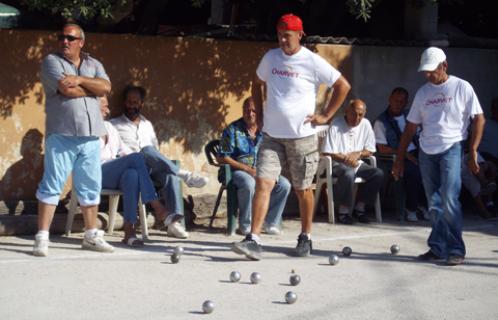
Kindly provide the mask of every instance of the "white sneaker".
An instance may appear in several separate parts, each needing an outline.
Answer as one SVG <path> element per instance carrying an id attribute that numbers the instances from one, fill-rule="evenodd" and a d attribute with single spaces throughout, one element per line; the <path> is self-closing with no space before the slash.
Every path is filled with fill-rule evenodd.
<path id="1" fill-rule="evenodd" d="M 422 213 L 423 217 L 423 219 L 429 221 L 430 219 L 430 214 L 428 210 L 424 207 L 422 206 L 420 206 L 417 208 L 420 213 Z"/>
<path id="2" fill-rule="evenodd" d="M 41 257 L 45 257 L 48 255 L 49 239 L 47 238 L 43 238 L 38 235 L 35 236 L 35 241 L 33 249 L 33 255 L 36 256 Z"/>
<path id="3" fill-rule="evenodd" d="M 180 222 L 174 222 L 170 224 L 169 224 L 167 228 L 167 235 L 173 237 L 181 239 L 185 239 L 189 237 L 189 235 L 188 233 L 181 224 Z"/>
<path id="4" fill-rule="evenodd" d="M 209 180 L 207 177 L 202 177 L 204 176 L 197 175 L 191 172 L 189 172 L 182 177 L 184 181 L 187 185 L 189 187 L 201 188 L 205 186 Z"/>
<path id="5" fill-rule="evenodd" d="M 283 234 L 283 230 L 282 232 L 278 227 L 274 226 L 269 226 L 264 228 L 266 234 L 271 235 L 279 235 Z"/>
<path id="6" fill-rule="evenodd" d="M 84 249 L 101 252 L 107 252 L 109 253 L 114 252 L 114 247 L 107 243 L 104 238 L 104 232 L 101 230 L 97 230 L 97 232 L 91 237 L 86 237 L 86 236 L 83 238 L 82 247 Z"/>
<path id="7" fill-rule="evenodd" d="M 406 216 L 407 221 L 413 222 L 417 222 L 418 220 L 417 216 L 416 211 L 412 211 L 406 210 L 407 215 Z"/>

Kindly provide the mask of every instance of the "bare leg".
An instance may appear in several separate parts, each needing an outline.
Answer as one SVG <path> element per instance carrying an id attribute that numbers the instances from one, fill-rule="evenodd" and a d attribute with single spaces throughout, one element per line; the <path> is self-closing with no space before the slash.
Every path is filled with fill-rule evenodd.
<path id="1" fill-rule="evenodd" d="M 41 231 L 49 231 L 49 229 L 53 219 L 56 207 L 55 205 L 52 205 L 44 203 L 40 201 L 38 203 L 38 230 Z"/>
<path id="2" fill-rule="evenodd" d="M 311 232 L 313 217 L 313 210 L 314 198 L 312 188 L 308 188 L 303 190 L 296 190 L 295 192 L 298 198 L 299 204 L 300 213 L 302 228 L 301 232 L 303 233 L 310 234 Z"/>
<path id="3" fill-rule="evenodd" d="M 97 220 L 98 208 L 97 204 L 92 206 L 81 206 L 82 213 L 84 218 L 85 230 L 96 229 L 97 227 Z"/>
<path id="4" fill-rule="evenodd" d="M 274 187 L 276 182 L 271 179 L 256 177 L 256 188 L 253 200 L 252 209 L 252 216 L 251 233 L 258 235 L 260 235 L 263 224 L 268 210 L 270 198 L 271 193 Z"/>
<path id="5" fill-rule="evenodd" d="M 156 219 L 159 221 L 164 221 L 166 218 L 168 214 L 167 210 L 166 209 L 160 201 L 156 199 L 149 202 L 155 213 Z"/>

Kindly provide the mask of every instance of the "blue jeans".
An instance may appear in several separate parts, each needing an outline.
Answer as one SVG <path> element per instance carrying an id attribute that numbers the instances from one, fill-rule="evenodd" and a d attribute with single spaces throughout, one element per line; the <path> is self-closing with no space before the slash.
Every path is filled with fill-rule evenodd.
<path id="1" fill-rule="evenodd" d="M 133 153 L 107 162 L 102 165 L 102 184 L 103 188 L 112 189 L 118 189 L 123 192 L 123 215 L 125 221 L 133 224 L 137 222 L 137 208 L 140 195 L 143 202 L 147 203 L 157 198 L 154 187 L 148 172 L 143 155 L 140 153 Z"/>
<path id="2" fill-rule="evenodd" d="M 239 211 L 239 227 L 242 229 L 246 229 L 250 228 L 251 224 L 252 202 L 255 190 L 255 179 L 247 173 L 239 170 L 232 171 L 232 182 L 235 186 L 237 190 L 237 196 Z M 279 226 L 281 221 L 282 214 L 285 206 L 286 200 L 290 192 L 291 186 L 289 181 L 284 177 L 280 176 L 278 181 L 272 191 L 270 197 L 269 209 L 265 219 L 265 224 L 268 226 Z"/>
<path id="3" fill-rule="evenodd" d="M 432 218 L 432 230 L 428 240 L 428 244 L 432 252 L 441 258 L 446 258 L 450 255 L 466 256 L 465 245 L 462 236 L 462 215 L 461 206 L 458 198 L 461 190 L 461 163 L 462 151 L 460 143 L 455 143 L 452 147 L 442 153 L 431 155 L 425 153 L 421 150 L 419 156 L 419 163 L 429 208 Z"/>
<path id="4" fill-rule="evenodd" d="M 180 169 L 172 160 L 170 160 L 163 155 L 155 148 L 151 146 L 147 146 L 140 151 L 144 155 L 146 164 L 149 169 L 150 175 L 155 185 L 160 189 L 159 194 L 162 200 L 164 200 L 166 209 L 170 213 L 183 215 L 181 200 L 183 201 L 180 191 L 181 184 L 180 183 L 180 179 L 177 175 Z"/>

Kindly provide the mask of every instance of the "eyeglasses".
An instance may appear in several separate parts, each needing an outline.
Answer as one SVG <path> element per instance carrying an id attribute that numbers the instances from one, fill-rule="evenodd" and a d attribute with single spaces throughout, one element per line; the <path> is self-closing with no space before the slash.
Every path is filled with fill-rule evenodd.
<path id="1" fill-rule="evenodd" d="M 77 40 L 83 39 L 80 37 L 76 37 L 71 35 L 67 35 L 61 34 L 62 35 L 58 35 L 57 39 L 60 41 L 64 41 L 66 39 L 70 42 Z"/>

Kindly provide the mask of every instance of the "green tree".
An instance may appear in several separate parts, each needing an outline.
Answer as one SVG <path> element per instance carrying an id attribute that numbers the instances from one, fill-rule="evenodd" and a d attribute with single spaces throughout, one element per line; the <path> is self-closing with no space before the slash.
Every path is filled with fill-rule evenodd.
<path id="1" fill-rule="evenodd" d="M 112 18 L 112 12 L 115 8 L 124 6 L 132 0 L 21 0 L 22 4 L 27 6 L 29 9 L 34 10 L 48 12 L 55 16 L 59 15 L 65 18 L 76 18 L 91 19 L 95 17 L 108 18 Z"/>

